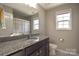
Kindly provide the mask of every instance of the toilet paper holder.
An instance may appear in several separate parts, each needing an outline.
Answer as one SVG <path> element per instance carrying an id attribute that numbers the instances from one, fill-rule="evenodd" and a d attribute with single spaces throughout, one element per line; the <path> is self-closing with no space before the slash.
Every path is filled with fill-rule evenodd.
<path id="1" fill-rule="evenodd" d="M 63 38 L 59 38 L 59 41 L 62 42 L 65 40 Z"/>

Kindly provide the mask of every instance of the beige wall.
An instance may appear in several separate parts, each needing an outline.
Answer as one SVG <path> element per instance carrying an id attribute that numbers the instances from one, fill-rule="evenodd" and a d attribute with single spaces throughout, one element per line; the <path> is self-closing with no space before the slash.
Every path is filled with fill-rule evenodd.
<path id="1" fill-rule="evenodd" d="M 58 45 L 58 48 L 63 49 L 70 48 L 68 49 L 74 48 L 72 49 L 77 49 L 77 51 L 79 46 L 77 45 L 79 45 L 78 41 L 79 43 L 79 34 L 78 36 L 79 32 L 79 4 L 63 4 L 65 5 L 61 5 L 57 7 L 51 9 L 47 11 L 46 12 L 46 33 L 50 38 L 50 42 L 54 43 Z M 56 30 L 56 21 L 55 17 L 56 11 L 67 9 L 70 8 L 72 9 L 72 30 L 67 31 L 65 30 L 60 31 L 62 30 Z M 62 43 L 61 41 L 60 43 L 59 38 L 63 38 L 64 40 Z"/>
<path id="2" fill-rule="evenodd" d="M 40 27 L 39 32 L 40 34 L 44 34 L 45 36 L 46 32 L 45 25 L 46 24 L 45 15 L 45 10 L 39 5 L 38 4 L 39 14 L 39 18 L 40 22 L 39 25 Z"/>

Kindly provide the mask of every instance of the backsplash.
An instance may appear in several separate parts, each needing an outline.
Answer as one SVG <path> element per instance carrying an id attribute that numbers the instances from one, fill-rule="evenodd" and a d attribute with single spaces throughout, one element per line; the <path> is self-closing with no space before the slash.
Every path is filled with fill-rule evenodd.
<path id="1" fill-rule="evenodd" d="M 28 39 L 28 35 L 18 35 L 20 36 L 16 36 L 8 37 L 0 37 L 0 42 L 3 42 L 8 41 L 21 39 L 25 38 Z"/>

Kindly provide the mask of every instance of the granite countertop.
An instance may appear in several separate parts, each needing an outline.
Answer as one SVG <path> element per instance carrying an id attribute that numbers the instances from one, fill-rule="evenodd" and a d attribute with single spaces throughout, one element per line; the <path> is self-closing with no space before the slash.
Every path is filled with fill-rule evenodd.
<path id="1" fill-rule="evenodd" d="M 0 56 L 4 56 L 8 55 L 17 51 L 25 48 L 33 44 L 45 39 L 45 38 L 49 38 L 47 36 L 41 35 L 43 36 L 38 36 L 38 38 L 36 39 L 29 39 L 25 38 L 17 40 L 8 41 L 4 42 L 0 42 Z"/>

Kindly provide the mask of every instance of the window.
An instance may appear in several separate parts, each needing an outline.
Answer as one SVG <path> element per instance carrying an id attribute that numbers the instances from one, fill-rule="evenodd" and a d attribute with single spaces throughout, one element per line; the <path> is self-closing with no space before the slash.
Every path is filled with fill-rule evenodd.
<path id="1" fill-rule="evenodd" d="M 39 20 L 37 19 L 35 20 L 33 20 L 33 30 L 38 30 L 39 28 Z"/>
<path id="2" fill-rule="evenodd" d="M 59 30 L 71 30 L 71 10 L 69 8 L 68 10 L 64 10 L 56 13 L 56 29 Z"/>

